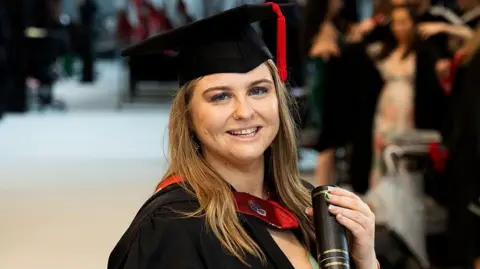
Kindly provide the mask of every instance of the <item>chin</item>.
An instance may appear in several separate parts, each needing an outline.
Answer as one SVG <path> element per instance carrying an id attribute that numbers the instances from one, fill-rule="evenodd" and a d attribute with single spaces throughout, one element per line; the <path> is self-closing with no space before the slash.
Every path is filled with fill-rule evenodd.
<path id="1" fill-rule="evenodd" d="M 245 147 L 232 147 L 232 149 L 230 153 L 231 158 L 236 162 L 241 163 L 252 163 L 262 159 L 265 151 L 265 149 L 259 147 L 255 148 L 248 148 L 244 146 Z"/>

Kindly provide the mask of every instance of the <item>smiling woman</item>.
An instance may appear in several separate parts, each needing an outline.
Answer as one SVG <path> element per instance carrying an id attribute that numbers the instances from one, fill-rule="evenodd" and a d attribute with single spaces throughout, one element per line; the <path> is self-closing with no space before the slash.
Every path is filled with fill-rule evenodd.
<path id="1" fill-rule="evenodd" d="M 310 186 L 299 179 L 296 157 L 297 153 L 295 128 L 289 108 L 290 98 L 283 83 L 286 77 L 284 19 L 279 5 L 243 5 L 242 6 L 150 39 L 125 51 L 124 55 L 134 55 L 174 48 L 179 50 L 179 73 L 180 88 L 172 104 L 169 125 L 169 168 L 153 197 L 148 200 L 111 254 L 108 269 L 187 268 L 223 269 L 260 268 L 317 269 L 314 231 L 312 220 Z M 355 194 L 333 189 L 329 202 L 338 206 L 331 212 L 353 233 L 352 256 L 357 269 L 373 269 L 377 266 L 373 244 L 374 222 L 372 212 Z M 262 40 L 250 24 L 277 15 L 280 41 L 275 65 Z"/>
<path id="2" fill-rule="evenodd" d="M 278 99 L 272 75 L 274 71 L 273 63 L 261 65 L 249 72 L 242 74 L 215 74 L 207 76 L 197 82 L 191 100 L 192 118 L 193 128 L 202 145 L 202 152 L 205 159 L 210 163 L 222 163 L 228 162 L 236 166 L 240 164 L 248 164 L 260 167 L 263 163 L 263 153 L 270 145 L 278 133 L 279 125 Z"/>

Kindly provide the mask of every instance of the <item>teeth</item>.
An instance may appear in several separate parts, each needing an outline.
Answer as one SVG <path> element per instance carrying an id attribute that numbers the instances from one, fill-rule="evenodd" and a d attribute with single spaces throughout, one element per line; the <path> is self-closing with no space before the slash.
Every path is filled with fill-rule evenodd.
<path id="1" fill-rule="evenodd" d="M 252 136 L 257 132 L 258 128 L 248 128 L 250 129 L 246 129 L 235 131 L 230 131 L 231 134 L 236 135 Z"/>

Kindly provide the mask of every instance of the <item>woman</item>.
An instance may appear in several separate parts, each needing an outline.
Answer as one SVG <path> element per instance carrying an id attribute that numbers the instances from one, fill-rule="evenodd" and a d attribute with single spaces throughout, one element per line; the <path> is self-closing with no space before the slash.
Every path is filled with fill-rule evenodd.
<path id="1" fill-rule="evenodd" d="M 169 129 L 170 143 L 170 166 L 158 191 L 143 207 L 110 256 L 108 268 L 177 268 L 318 268 L 314 258 L 314 231 L 311 218 L 310 190 L 299 180 L 296 163 L 296 143 L 286 90 L 282 82 L 286 79 L 285 46 L 283 16 L 278 5 L 244 5 L 150 39 L 125 51 L 123 55 L 134 55 L 174 48 L 179 50 L 178 76 L 181 88 L 172 104 Z M 352 193 L 339 189 L 332 189 L 328 200 L 336 206 L 331 209 L 338 219 L 353 235 L 351 254 L 355 268 L 377 268 L 373 243 L 374 217 L 368 206 Z M 248 24 L 276 15 L 278 16 L 280 37 L 277 58 L 278 72 L 258 33 Z"/>
<path id="2" fill-rule="evenodd" d="M 374 155 L 370 180 L 370 187 L 374 188 L 379 182 L 383 174 L 382 163 L 383 149 L 392 142 L 392 137 L 398 134 L 411 131 L 415 129 L 440 129 L 444 118 L 444 111 L 446 104 L 446 97 L 440 87 L 439 83 L 434 74 L 434 58 L 419 41 L 415 29 L 415 18 L 416 10 L 405 6 L 398 6 L 393 9 L 391 16 L 391 30 L 395 41 L 384 41 L 375 57 L 378 68 L 382 75 L 385 82 L 384 86 L 378 98 L 375 115 L 373 135 Z"/>

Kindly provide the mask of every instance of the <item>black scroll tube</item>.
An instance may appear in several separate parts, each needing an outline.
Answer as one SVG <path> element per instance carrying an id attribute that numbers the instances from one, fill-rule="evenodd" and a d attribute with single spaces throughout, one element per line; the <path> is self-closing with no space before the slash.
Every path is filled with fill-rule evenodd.
<path id="1" fill-rule="evenodd" d="M 349 254 L 345 227 L 337 222 L 335 215 L 331 214 L 328 210 L 329 203 L 325 200 L 325 195 L 328 191 L 328 186 L 319 186 L 311 192 L 313 211 L 314 224 L 315 228 L 317 248 L 317 259 L 320 269 L 341 269 L 350 268 Z"/>

